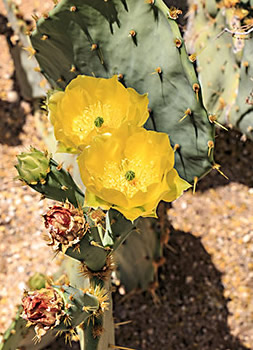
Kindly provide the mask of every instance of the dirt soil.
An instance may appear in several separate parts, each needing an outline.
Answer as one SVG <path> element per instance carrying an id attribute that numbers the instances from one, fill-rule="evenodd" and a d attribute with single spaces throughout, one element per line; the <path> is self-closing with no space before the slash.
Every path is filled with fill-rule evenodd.
<path id="1" fill-rule="evenodd" d="M 149 292 L 136 292 L 125 295 L 120 288 L 114 295 L 114 311 L 116 323 L 128 321 L 130 323 L 116 327 L 116 344 L 138 350 L 246 350 L 253 349 L 253 211 L 253 143 L 249 141 L 243 142 L 240 134 L 235 131 L 219 131 L 216 140 L 216 162 L 222 165 L 222 171 L 230 178 L 227 180 L 214 170 L 198 184 L 196 195 L 189 191 L 174 203 L 168 214 L 173 226 L 168 244 L 164 249 L 165 261 L 159 272 L 159 287 L 156 292 L 156 297 Z M 15 72 L 6 39 L 8 29 L 5 10 L 2 3 L 0 3 L 0 142 L 0 191 L 0 333 L 5 330 L 15 313 L 15 305 L 19 303 L 27 280 L 36 271 L 51 274 L 57 269 L 57 263 L 42 237 L 44 231 L 41 218 L 50 201 L 40 201 L 40 196 L 12 179 L 16 176 L 14 166 L 16 154 L 32 145 L 43 150 L 44 146 L 36 128 L 31 105 L 20 97 L 19 90 L 15 78 Z M 27 0 L 19 3 L 28 18 L 33 11 L 39 14 L 51 8 L 51 1 L 39 1 Z M 49 349 L 66 349 L 64 343 L 60 340 Z M 78 345 L 74 344 L 73 348 L 78 350 Z"/>

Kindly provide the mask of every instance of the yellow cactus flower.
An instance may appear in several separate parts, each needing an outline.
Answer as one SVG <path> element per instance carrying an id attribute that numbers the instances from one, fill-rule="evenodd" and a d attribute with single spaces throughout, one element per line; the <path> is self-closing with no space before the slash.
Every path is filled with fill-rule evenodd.
<path id="1" fill-rule="evenodd" d="M 146 121 L 149 115 L 148 110 L 148 99 L 147 94 L 141 95 L 131 88 L 125 88 L 118 80 L 116 75 L 109 79 L 91 77 L 80 75 L 69 83 L 64 92 L 59 91 L 51 95 L 48 102 L 49 115 L 54 128 L 55 136 L 60 145 L 59 150 L 74 153 L 80 153 L 85 146 L 90 143 L 93 137 L 98 134 L 112 131 L 124 123 L 128 122 L 137 126 L 142 126 Z"/>
<path id="2" fill-rule="evenodd" d="M 174 153 L 167 134 L 153 131 L 148 131 L 143 128 L 134 126 L 128 124 L 121 127 L 112 134 L 108 133 L 94 138 L 92 143 L 86 147 L 78 158 L 78 162 L 82 180 L 86 188 L 86 192 L 85 205 L 90 206 L 95 208 L 100 207 L 104 209 L 114 208 L 121 212 L 126 218 L 132 221 L 141 216 L 145 216 L 156 217 L 156 207 L 161 200 L 170 202 L 176 199 L 190 186 L 187 182 L 180 178 L 177 172 L 174 168 Z"/>

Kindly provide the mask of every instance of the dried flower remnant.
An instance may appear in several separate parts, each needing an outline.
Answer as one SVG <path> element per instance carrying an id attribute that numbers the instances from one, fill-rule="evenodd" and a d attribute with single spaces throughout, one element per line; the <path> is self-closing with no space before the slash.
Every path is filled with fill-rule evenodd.
<path id="1" fill-rule="evenodd" d="M 24 310 L 22 316 L 26 320 L 28 321 L 28 326 L 34 325 L 37 338 L 40 340 L 43 335 L 49 330 L 59 325 L 61 317 L 65 314 L 63 308 L 64 304 L 62 299 L 58 293 L 51 287 L 47 288 L 43 288 L 39 290 L 29 292 L 25 292 L 24 296 L 22 300 L 22 305 Z"/>
<path id="2" fill-rule="evenodd" d="M 45 221 L 45 227 L 49 230 L 48 234 L 49 238 L 48 246 L 49 245 L 53 246 L 54 250 L 58 251 L 61 243 L 63 252 L 70 247 L 78 244 L 87 231 L 89 226 L 85 218 L 81 209 L 78 209 L 69 203 L 67 202 L 62 205 L 55 205 L 49 209 L 49 211 L 43 216 Z"/>

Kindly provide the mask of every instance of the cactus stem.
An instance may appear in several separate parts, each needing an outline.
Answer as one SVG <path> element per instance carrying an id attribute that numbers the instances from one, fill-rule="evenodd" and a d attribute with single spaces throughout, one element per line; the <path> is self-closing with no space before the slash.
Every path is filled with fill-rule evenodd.
<path id="1" fill-rule="evenodd" d="M 193 196 L 196 192 L 196 188 L 199 178 L 195 176 L 194 179 L 193 192 Z"/>

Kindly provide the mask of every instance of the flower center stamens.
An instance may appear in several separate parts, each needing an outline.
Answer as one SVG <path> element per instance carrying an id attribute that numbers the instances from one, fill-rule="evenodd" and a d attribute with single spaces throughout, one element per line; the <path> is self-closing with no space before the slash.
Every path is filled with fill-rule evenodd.
<path id="1" fill-rule="evenodd" d="M 125 177 L 127 181 L 132 181 L 135 177 L 135 172 L 131 170 L 130 170 L 126 172 Z"/>
<path id="2" fill-rule="evenodd" d="M 102 117 L 98 116 L 94 121 L 95 126 L 98 128 L 99 128 L 103 125 L 104 121 L 104 119 Z"/>

